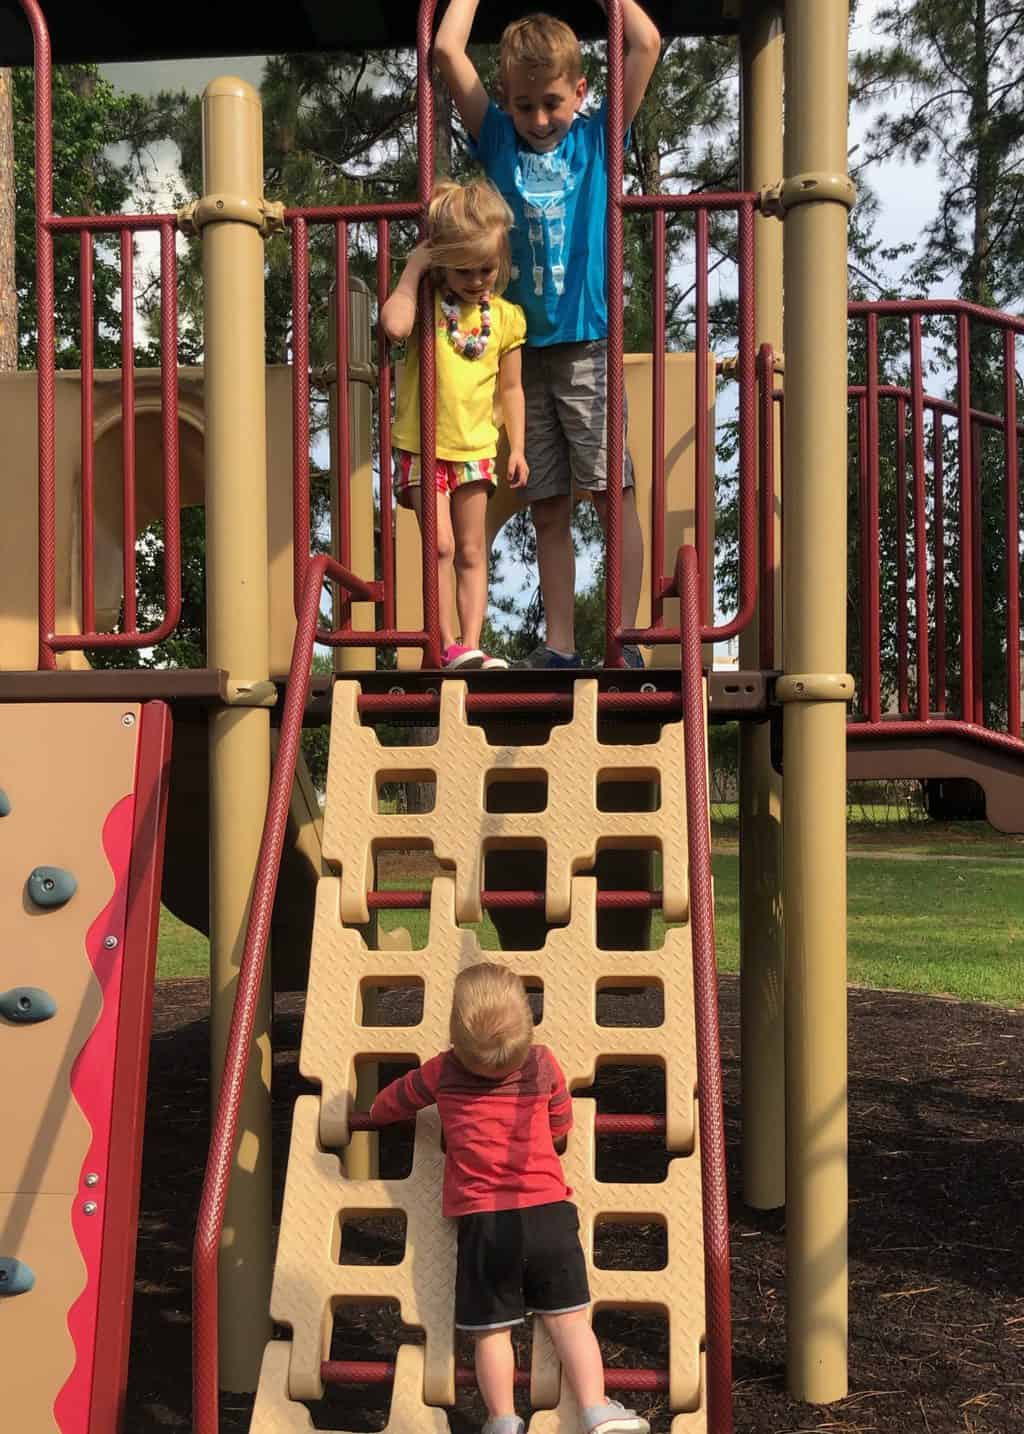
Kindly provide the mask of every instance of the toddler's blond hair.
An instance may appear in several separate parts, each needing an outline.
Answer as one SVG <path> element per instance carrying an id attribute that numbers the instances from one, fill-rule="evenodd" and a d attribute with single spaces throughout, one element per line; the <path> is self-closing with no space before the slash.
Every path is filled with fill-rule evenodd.
<path id="1" fill-rule="evenodd" d="M 432 268 L 436 281 L 440 282 L 445 268 L 456 269 L 482 267 L 497 259 L 498 272 L 491 291 L 501 294 L 507 286 L 512 272 L 508 232 L 513 223 L 512 211 L 495 188 L 485 180 L 474 180 L 464 185 L 442 180 L 434 189 L 428 209 L 428 236 Z"/>
<path id="2" fill-rule="evenodd" d="M 450 1023 L 450 1038 L 456 1056 L 470 1067 L 496 1072 L 516 1070 L 525 1059 L 533 1040 L 533 1017 L 521 979 L 506 968 L 495 963 L 483 962 L 462 971 L 455 982 Z"/>
<path id="3" fill-rule="evenodd" d="M 583 76 L 582 56 L 578 39 L 570 27 L 562 21 L 542 13 L 535 13 L 510 23 L 503 32 L 500 43 L 499 59 L 502 94 L 506 99 L 510 71 L 515 67 L 523 66 L 540 71 L 553 78 L 564 76 L 573 85 Z"/>

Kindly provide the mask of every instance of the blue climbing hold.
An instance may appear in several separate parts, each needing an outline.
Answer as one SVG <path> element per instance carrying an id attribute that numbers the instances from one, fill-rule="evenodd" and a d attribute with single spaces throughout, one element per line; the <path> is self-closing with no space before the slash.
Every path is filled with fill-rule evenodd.
<path id="1" fill-rule="evenodd" d="M 10 814 L 11 808 L 11 803 L 9 798 L 4 790 L 0 787 L 0 818 L 4 817 Z"/>
<path id="2" fill-rule="evenodd" d="M 16 1258 L 0 1256 L 0 1299 L 13 1297 L 29 1292 L 34 1286 L 35 1276 L 30 1267 Z"/>
<path id="3" fill-rule="evenodd" d="M 75 893 L 77 886 L 76 878 L 67 870 L 55 867 L 41 866 L 32 871 L 27 882 L 28 895 L 35 904 L 44 908 L 58 908 L 67 903 Z"/>
<path id="4" fill-rule="evenodd" d="M 57 1002 L 43 989 L 23 986 L 0 993 L 0 1017 L 17 1024 L 36 1024 L 50 1020 L 57 1012 Z"/>

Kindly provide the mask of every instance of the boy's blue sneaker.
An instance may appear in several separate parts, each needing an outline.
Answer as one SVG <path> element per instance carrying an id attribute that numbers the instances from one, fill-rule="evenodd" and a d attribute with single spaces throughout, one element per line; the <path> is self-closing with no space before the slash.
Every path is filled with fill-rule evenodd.
<path id="1" fill-rule="evenodd" d="M 622 651 L 623 658 L 627 667 L 632 669 L 641 670 L 645 670 L 645 664 L 643 656 L 638 647 L 632 644 L 623 644 Z"/>
<path id="2" fill-rule="evenodd" d="M 543 644 L 539 644 L 527 657 L 513 663 L 512 667 L 520 669 L 577 669 L 581 667 L 581 663 L 578 653 L 567 656 L 557 652 Z"/>

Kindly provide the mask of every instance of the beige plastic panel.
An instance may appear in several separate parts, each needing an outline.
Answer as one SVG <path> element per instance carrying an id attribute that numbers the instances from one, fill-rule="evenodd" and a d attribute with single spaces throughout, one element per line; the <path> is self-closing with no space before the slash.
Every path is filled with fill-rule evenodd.
<path id="1" fill-rule="evenodd" d="M 272 1341 L 265 1349 L 250 1434 L 308 1434 L 314 1428 L 307 1408 L 289 1399 L 288 1378 L 290 1346 L 284 1341 Z M 443 1410 L 422 1404 L 423 1352 L 418 1346 L 404 1345 L 398 1348 L 388 1421 L 381 1434 L 448 1434 L 448 1420 Z"/>
<path id="2" fill-rule="evenodd" d="M 574 1100 L 574 1126 L 562 1164 L 580 1214 L 580 1240 L 587 1258 L 593 1308 L 638 1309 L 661 1312 L 668 1318 L 669 1406 L 676 1410 L 697 1408 L 701 1392 L 701 1345 L 705 1334 L 704 1279 L 699 1148 L 690 1156 L 671 1160 L 664 1182 L 627 1184 L 600 1183 L 594 1178 L 596 1146 L 595 1127 L 596 1103 L 589 1100 Z M 664 1269 L 653 1271 L 598 1269 L 593 1266 L 594 1223 L 618 1217 L 631 1222 L 660 1222 L 667 1228 L 667 1263 Z M 557 1359 L 540 1322 L 534 1321 L 532 1394 L 535 1404 L 554 1404 L 559 1396 Z M 538 1427 L 535 1434 L 570 1434 L 565 1427 L 554 1422 Z"/>
<path id="3" fill-rule="evenodd" d="M 536 1037 L 555 1051 L 571 1089 L 591 1084 L 599 1062 L 659 1063 L 665 1066 L 667 1143 L 671 1150 L 688 1151 L 693 1147 L 696 1070 L 689 927 L 670 928 L 662 951 L 626 952 L 597 949 L 596 880 L 578 877 L 572 880 L 572 922 L 550 932 L 544 950 L 518 953 L 502 950 L 499 960 L 525 979 L 543 982 L 543 1018 Z M 321 1083 L 320 1138 L 330 1148 L 345 1146 L 356 1083 L 356 1062 L 361 1058 L 413 1057 L 421 1063 L 448 1046 L 448 1020 L 457 972 L 485 958 L 474 933 L 455 924 L 455 886 L 451 877 L 438 877 L 433 884 L 428 942 L 424 950 L 369 950 L 356 930 L 341 925 L 338 911 L 341 882 L 325 878 L 319 883 L 313 954 L 300 1057 L 301 1074 Z M 600 1026 L 596 1021 L 596 993 L 599 984 L 663 987 L 665 1024 L 648 1028 Z M 424 1015 L 418 1026 L 368 1027 L 360 1024 L 363 987 L 415 984 L 424 984 Z"/>
<path id="4" fill-rule="evenodd" d="M 334 1309 L 342 1304 L 398 1299 L 403 1320 L 425 1330 L 423 1395 L 430 1404 L 451 1404 L 455 1397 L 452 1302 L 455 1226 L 439 1215 L 444 1158 L 440 1148 L 440 1126 L 436 1108 L 419 1115 L 410 1179 L 347 1181 L 338 1158 L 318 1147 L 318 1100 L 305 1095 L 296 1102 L 271 1302 L 271 1317 L 293 1329 L 289 1384 L 292 1399 L 322 1398 L 320 1364 L 329 1354 Z M 393 1266 L 338 1264 L 342 1219 L 403 1210 L 406 1216 L 406 1246 L 402 1262 Z"/>
<path id="5" fill-rule="evenodd" d="M 604 744 L 598 740 L 598 687 L 594 679 L 576 681 L 572 722 L 553 728 L 548 742 L 538 746 L 489 746 L 483 728 L 468 725 L 465 682 L 447 681 L 442 686 L 438 742 L 430 747 L 381 747 L 372 726 L 361 726 L 357 712 L 358 683 L 335 684 L 323 854 L 342 866 L 342 920 L 351 925 L 367 924 L 369 917 L 366 895 L 372 884 L 375 852 L 390 847 L 431 847 L 439 861 L 455 870 L 458 921 L 479 921 L 483 864 L 486 853 L 504 845 L 547 849 L 546 909 L 549 922 L 569 921 L 571 876 L 593 868 L 600 847 L 660 847 L 663 861 L 663 901 L 666 921 L 684 921 L 688 912 L 681 724 L 665 723 L 658 743 L 642 746 Z M 543 774 L 548 782 L 547 806 L 543 812 L 503 813 L 485 811 L 488 783 Z M 597 781 L 612 778 L 661 781 L 658 812 L 621 813 L 597 810 Z M 386 814 L 378 811 L 378 781 L 427 780 L 436 779 L 435 810 L 424 814 Z"/>
<path id="6" fill-rule="evenodd" d="M 16 1196 L 0 1194 L 0 1253 L 16 1256 L 31 1268 L 35 1276 L 35 1286 L 24 1295 L 0 1300 L 0 1368 L 3 1374 L 1 1427 L 12 1434 L 57 1434 L 58 1429 L 52 1405 L 75 1366 L 75 1350 L 67 1325 L 67 1313 L 86 1285 L 86 1268 L 72 1229 L 69 1196 L 33 1193 Z"/>
<path id="7" fill-rule="evenodd" d="M 60 704 L 13 704 L 0 706 L 0 784 L 12 802 L 9 816 L 0 819 L 0 991 L 23 985 L 44 988 L 57 1002 L 57 1014 L 44 1024 L 25 1026 L 0 1023 L 0 1193 L 75 1191 L 90 1138 L 89 1127 L 70 1091 L 70 1071 L 100 1013 L 103 999 L 85 950 L 86 933 L 112 897 L 115 880 L 103 848 L 102 829 L 113 807 L 133 790 L 139 713 L 138 705 Z M 27 899 L 24 886 L 31 871 L 42 864 L 71 870 L 79 887 L 65 906 L 42 912 Z M 0 1245 L 0 1254 L 15 1253 Z"/>

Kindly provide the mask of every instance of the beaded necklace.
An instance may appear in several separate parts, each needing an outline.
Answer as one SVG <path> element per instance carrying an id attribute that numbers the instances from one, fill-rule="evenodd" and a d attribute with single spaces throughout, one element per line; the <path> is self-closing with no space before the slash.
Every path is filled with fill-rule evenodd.
<path id="1" fill-rule="evenodd" d="M 459 328 L 459 307 L 455 294 L 449 291 L 441 298 L 441 307 L 445 322 L 442 330 L 446 335 L 453 348 L 465 358 L 472 360 L 481 356 L 485 351 L 491 332 L 490 305 L 486 295 L 479 301 L 480 325 L 466 333 Z"/>

